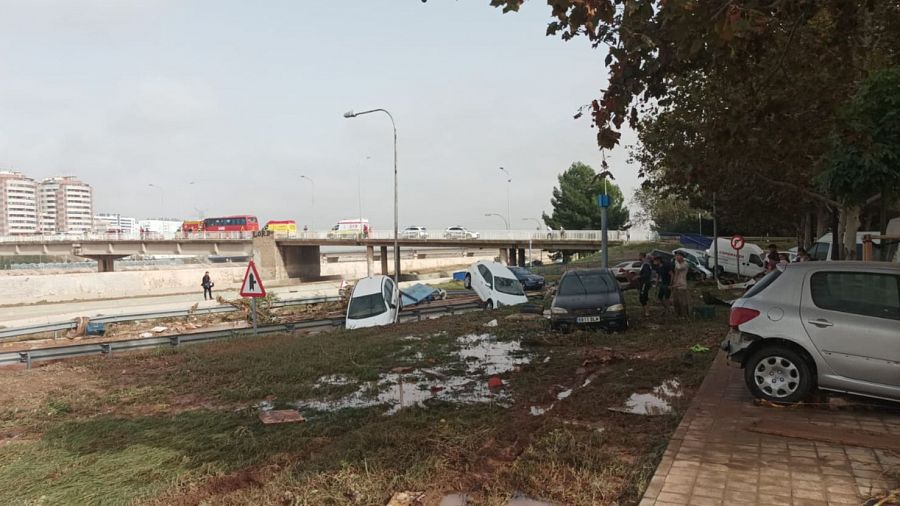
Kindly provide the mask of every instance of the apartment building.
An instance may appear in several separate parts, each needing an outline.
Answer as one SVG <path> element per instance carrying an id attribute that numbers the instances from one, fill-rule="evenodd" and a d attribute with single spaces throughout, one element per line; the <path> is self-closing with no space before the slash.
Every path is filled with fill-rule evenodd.
<path id="1" fill-rule="evenodd" d="M 94 216 L 94 230 L 98 233 L 118 233 L 127 237 L 135 236 L 139 235 L 139 229 L 138 220 L 134 218 L 122 216 L 121 214 L 107 213 L 99 213 Z"/>
<path id="2" fill-rule="evenodd" d="M 63 176 L 43 179 L 38 186 L 38 198 L 39 222 L 38 227 L 43 234 L 74 234 L 91 233 L 93 226 L 93 195 L 91 186 L 72 176 Z"/>
<path id="3" fill-rule="evenodd" d="M 0 235 L 14 235 L 33 234 L 38 233 L 37 184 L 33 179 L 29 178 L 18 172 L 6 171 L 0 171 Z"/>

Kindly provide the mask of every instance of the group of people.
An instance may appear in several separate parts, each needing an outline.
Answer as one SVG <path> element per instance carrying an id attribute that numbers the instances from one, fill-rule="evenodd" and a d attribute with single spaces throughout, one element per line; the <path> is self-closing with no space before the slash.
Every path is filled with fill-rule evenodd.
<path id="1" fill-rule="evenodd" d="M 689 265 L 681 252 L 674 254 L 674 261 L 670 262 L 663 257 L 652 257 L 642 253 L 638 254 L 642 265 L 639 274 L 639 300 L 643 309 L 644 316 L 649 316 L 649 301 L 653 280 L 653 273 L 657 273 L 657 297 L 667 314 L 672 305 L 677 316 L 691 317 L 691 299 L 688 290 L 687 278 L 689 270 Z"/>
<path id="2" fill-rule="evenodd" d="M 769 244 L 765 264 L 766 272 L 770 272 L 780 268 L 782 270 L 791 262 L 787 253 L 779 252 L 776 244 Z M 795 261 L 800 262 L 810 261 L 810 257 L 807 251 L 803 248 L 798 248 L 798 250 Z"/>

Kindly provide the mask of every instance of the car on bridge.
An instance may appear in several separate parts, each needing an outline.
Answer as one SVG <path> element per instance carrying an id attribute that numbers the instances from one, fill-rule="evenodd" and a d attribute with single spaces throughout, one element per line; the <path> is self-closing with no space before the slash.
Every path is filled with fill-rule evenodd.
<path id="1" fill-rule="evenodd" d="M 401 238 L 406 239 L 428 239 L 428 233 L 426 227 L 418 226 L 409 226 L 404 229 L 401 233 Z"/>
<path id="2" fill-rule="evenodd" d="M 471 231 L 461 226 L 451 226 L 446 229 L 444 233 L 444 238 L 449 239 L 478 239 L 479 235 L 477 232 Z"/>

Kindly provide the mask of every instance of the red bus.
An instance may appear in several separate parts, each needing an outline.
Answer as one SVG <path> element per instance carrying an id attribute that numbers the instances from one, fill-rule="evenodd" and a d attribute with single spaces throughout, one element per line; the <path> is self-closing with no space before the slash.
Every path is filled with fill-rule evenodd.
<path id="1" fill-rule="evenodd" d="M 187 220 L 189 221 L 184 221 L 180 229 L 181 232 L 186 233 L 197 233 L 203 231 L 203 221 L 197 220 Z"/>
<path id="2" fill-rule="evenodd" d="M 260 231 L 259 222 L 255 216 L 245 215 L 232 216 L 213 218 L 208 218 L 203 220 L 203 229 L 208 232 L 231 231 Z"/>

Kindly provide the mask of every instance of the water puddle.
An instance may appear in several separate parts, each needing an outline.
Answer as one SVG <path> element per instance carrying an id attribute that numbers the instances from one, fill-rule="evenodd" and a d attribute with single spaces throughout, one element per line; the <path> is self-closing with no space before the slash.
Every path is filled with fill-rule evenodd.
<path id="1" fill-rule="evenodd" d="M 569 389 L 562 391 L 557 394 L 557 399 L 559 400 L 563 400 L 567 398 L 572 394 L 573 390 L 574 389 Z"/>
<path id="2" fill-rule="evenodd" d="M 530 357 L 522 353 L 521 345 L 515 341 L 501 342 L 489 334 L 461 336 L 457 341 L 459 348 L 444 365 L 429 368 L 411 369 L 407 371 L 382 373 L 377 380 L 363 384 L 355 391 L 339 399 L 301 401 L 294 404 L 300 410 L 334 411 L 349 408 L 363 408 L 384 405 L 388 407 L 386 415 L 394 414 L 404 407 L 417 405 L 424 407 L 426 402 L 434 400 L 466 404 L 483 403 L 493 403 L 506 407 L 510 406 L 511 398 L 504 388 L 489 388 L 487 377 L 505 373 L 530 362 Z M 315 385 L 349 384 L 349 380 L 344 376 L 332 375 L 319 378 Z"/>
<path id="3" fill-rule="evenodd" d="M 347 385 L 353 383 L 353 380 L 343 375 L 328 375 L 319 378 L 315 384 L 315 388 L 322 388 L 328 386 L 342 386 Z"/>
<path id="4" fill-rule="evenodd" d="M 679 398 L 684 394 L 681 390 L 679 381 L 673 378 L 665 381 L 648 393 L 638 393 L 632 394 L 622 407 L 609 408 L 611 411 L 648 416 L 657 416 L 671 413 L 673 409 L 671 403 L 674 399 Z"/>

